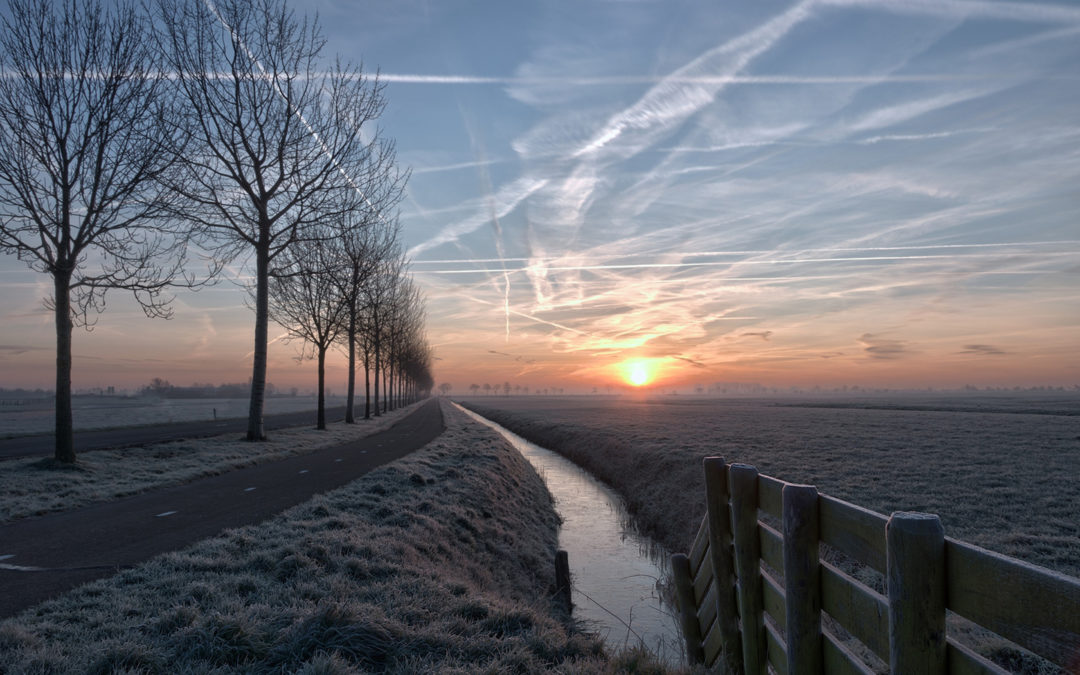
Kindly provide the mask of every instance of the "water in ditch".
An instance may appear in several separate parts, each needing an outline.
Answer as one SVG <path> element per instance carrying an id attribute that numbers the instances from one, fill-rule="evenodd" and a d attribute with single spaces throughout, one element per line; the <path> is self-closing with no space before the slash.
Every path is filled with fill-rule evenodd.
<path id="1" fill-rule="evenodd" d="M 677 611 L 661 591 L 669 584 L 668 553 L 657 543 L 636 531 L 620 497 L 585 471 L 559 454 L 541 447 L 462 407 L 469 416 L 501 433 L 537 469 L 555 499 L 555 507 L 563 522 L 559 534 L 559 547 L 568 552 L 572 581 L 573 616 L 587 627 L 599 634 L 614 651 L 627 646 L 643 645 L 670 666 L 685 662 Z"/>

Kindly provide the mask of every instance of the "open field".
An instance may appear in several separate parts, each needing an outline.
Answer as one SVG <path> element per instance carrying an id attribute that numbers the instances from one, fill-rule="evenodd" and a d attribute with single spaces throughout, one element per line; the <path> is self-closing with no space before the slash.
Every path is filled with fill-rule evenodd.
<path id="1" fill-rule="evenodd" d="M 91 584 L 0 624 L 0 672 L 300 672 L 304 673 L 389 672 L 612 672 L 637 665 L 650 673 L 647 657 L 635 652 L 609 659 L 597 638 L 567 628 L 550 598 L 558 520 L 542 480 L 522 457 L 493 431 L 467 420 L 463 414 L 444 405 L 447 432 L 424 449 L 341 488 L 296 507 L 263 524 L 238 529 Z"/>
<path id="2" fill-rule="evenodd" d="M 686 550 L 705 508 L 701 458 L 710 455 L 756 465 L 761 472 L 788 481 L 815 484 L 820 491 L 882 513 L 900 510 L 933 512 L 941 516 L 947 535 L 1071 575 L 1080 576 L 1080 415 L 1080 395 L 1055 396 L 1046 401 L 1021 397 L 987 397 L 944 399 L 940 396 L 872 400 L 873 409 L 857 399 L 814 401 L 667 399 L 650 401 L 603 398 L 489 397 L 465 400 L 466 405 L 537 443 L 566 455 L 620 491 L 645 530 L 673 550 Z"/>
<path id="3" fill-rule="evenodd" d="M 76 396 L 73 400 L 74 426 L 76 430 L 102 429 L 162 423 L 246 417 L 248 413 L 249 399 L 243 398 L 173 399 L 148 396 L 129 397 L 113 396 Z M 0 437 L 53 432 L 55 422 L 52 399 L 28 399 L 0 406 Z M 313 420 L 318 401 L 312 396 L 266 397 L 264 415 L 311 410 Z M 327 408 L 344 405 L 344 397 L 328 397 L 326 403 Z M 362 414 L 364 400 L 360 397 L 360 409 Z"/>
<path id="4" fill-rule="evenodd" d="M 255 465 L 338 445 L 382 431 L 410 413 L 413 405 L 349 425 L 342 422 L 328 424 L 326 430 L 321 431 L 306 427 L 279 430 L 270 434 L 266 442 L 250 443 L 232 434 L 87 453 L 72 467 L 58 467 L 49 459 L 14 459 L 0 462 L 0 523 L 22 518 L 78 508 L 92 503 L 125 497 L 156 488 L 183 483 L 235 469 Z"/>

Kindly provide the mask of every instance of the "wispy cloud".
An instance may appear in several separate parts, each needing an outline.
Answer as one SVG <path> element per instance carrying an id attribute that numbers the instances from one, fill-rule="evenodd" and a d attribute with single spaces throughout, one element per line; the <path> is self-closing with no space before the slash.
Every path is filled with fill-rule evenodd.
<path id="1" fill-rule="evenodd" d="M 911 354 L 906 342 L 869 333 L 865 333 L 858 338 L 858 342 L 863 345 L 865 354 L 871 359 L 880 360 L 890 360 L 902 358 Z"/>
<path id="2" fill-rule="evenodd" d="M 964 346 L 960 354 L 984 356 L 999 356 L 1006 355 L 1008 352 L 992 345 L 980 344 L 969 344 Z"/>

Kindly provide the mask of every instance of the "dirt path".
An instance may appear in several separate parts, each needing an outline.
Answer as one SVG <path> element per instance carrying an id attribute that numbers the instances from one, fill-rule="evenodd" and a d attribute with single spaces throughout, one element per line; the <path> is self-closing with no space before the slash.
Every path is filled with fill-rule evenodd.
<path id="1" fill-rule="evenodd" d="M 258 522 L 321 493 L 339 487 L 375 468 L 413 452 L 437 437 L 445 429 L 437 400 L 432 399 L 387 430 L 344 445 L 228 473 L 177 486 L 59 514 L 17 521 L 0 527 L 0 618 L 7 617 L 75 586 L 110 574 L 163 552 L 179 548 L 229 528 Z"/>

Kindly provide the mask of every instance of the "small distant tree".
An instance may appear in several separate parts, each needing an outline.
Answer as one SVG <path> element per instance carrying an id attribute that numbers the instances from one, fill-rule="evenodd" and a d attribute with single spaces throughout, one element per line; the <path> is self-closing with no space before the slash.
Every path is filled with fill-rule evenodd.
<path id="1" fill-rule="evenodd" d="M 444 396 L 448 396 L 452 389 L 452 385 L 445 382 L 439 385 L 440 393 Z"/>
<path id="2" fill-rule="evenodd" d="M 483 389 L 485 393 L 485 395 L 489 395 L 491 391 L 492 387 L 488 382 L 483 385 Z"/>
<path id="3" fill-rule="evenodd" d="M 480 385 L 474 383 L 469 385 L 470 392 L 475 396 L 477 394 L 480 389 Z"/>
<path id="4" fill-rule="evenodd" d="M 270 277 L 268 310 L 270 318 L 286 329 L 290 337 L 301 341 L 300 360 L 315 358 L 317 362 L 317 429 L 326 430 L 325 407 L 325 366 L 326 354 L 343 330 L 347 305 L 343 302 L 331 273 L 341 261 L 340 252 L 335 241 L 328 239 L 313 239 L 295 245 L 283 253 L 279 260 L 280 265 Z"/>
<path id="5" fill-rule="evenodd" d="M 510 394 L 512 387 L 510 383 L 505 381 L 502 387 L 504 396 L 508 396 Z"/>
<path id="6" fill-rule="evenodd" d="M 162 218 L 176 197 L 159 182 L 174 166 L 166 147 L 173 145 L 167 120 L 173 115 L 166 80 L 135 4 L 121 0 L 107 9 L 98 0 L 11 0 L 0 22 L 0 249 L 52 278 L 53 292 L 47 304 L 56 319 L 55 460 L 66 464 L 75 462 L 71 405 L 72 326 L 92 327 L 95 315 L 104 310 L 107 289 L 130 290 L 148 317 L 171 317 L 167 286 L 193 281 L 184 275 L 186 241 Z"/>

